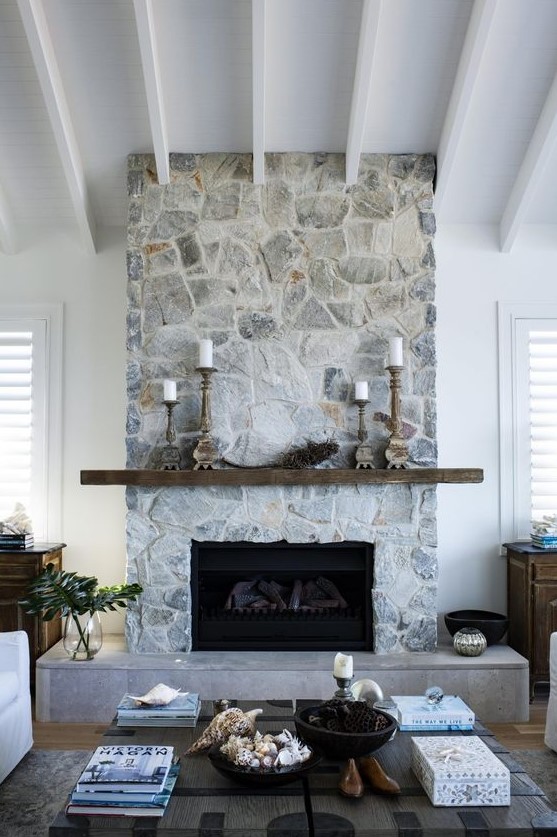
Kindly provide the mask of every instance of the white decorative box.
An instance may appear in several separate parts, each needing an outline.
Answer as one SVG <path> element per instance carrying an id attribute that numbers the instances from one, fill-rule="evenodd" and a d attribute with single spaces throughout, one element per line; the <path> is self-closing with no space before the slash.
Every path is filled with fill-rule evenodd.
<path id="1" fill-rule="evenodd" d="M 424 736 L 411 738 L 412 754 L 412 768 L 434 806 L 510 806 L 510 771 L 478 736 Z"/>

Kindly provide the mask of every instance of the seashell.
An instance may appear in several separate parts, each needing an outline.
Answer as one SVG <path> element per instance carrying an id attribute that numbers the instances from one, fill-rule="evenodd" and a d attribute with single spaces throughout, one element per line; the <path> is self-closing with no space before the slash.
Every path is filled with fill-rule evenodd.
<path id="1" fill-rule="evenodd" d="M 162 683 L 159 683 L 145 694 L 140 696 L 127 695 L 131 698 L 139 705 L 164 705 L 168 704 L 179 694 L 189 694 L 186 692 L 181 692 L 181 690 L 169 687 Z"/>
<path id="2" fill-rule="evenodd" d="M 374 681 L 370 679 L 362 679 L 353 683 L 350 689 L 356 701 L 365 701 L 372 709 L 376 701 L 382 701 L 384 698 L 383 692 L 380 686 Z"/>
<path id="3" fill-rule="evenodd" d="M 214 745 L 223 743 L 233 735 L 253 735 L 257 716 L 262 713 L 263 709 L 253 709 L 245 713 L 237 707 L 232 707 L 220 713 L 214 717 L 207 728 L 197 740 L 191 745 L 185 754 L 194 754 L 208 749 Z"/>
<path id="4" fill-rule="evenodd" d="M 298 761 L 292 751 L 286 748 L 279 750 L 276 760 L 276 765 L 285 766 L 290 766 L 294 764 Z"/>

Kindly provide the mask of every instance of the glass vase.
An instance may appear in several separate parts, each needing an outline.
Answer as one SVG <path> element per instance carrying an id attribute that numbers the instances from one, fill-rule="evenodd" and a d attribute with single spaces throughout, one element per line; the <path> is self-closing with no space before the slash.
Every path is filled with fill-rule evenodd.
<path id="1" fill-rule="evenodd" d="M 98 652 L 102 646 L 102 628 L 99 611 L 80 615 L 70 614 L 65 618 L 63 641 L 64 648 L 72 660 L 91 660 Z"/>

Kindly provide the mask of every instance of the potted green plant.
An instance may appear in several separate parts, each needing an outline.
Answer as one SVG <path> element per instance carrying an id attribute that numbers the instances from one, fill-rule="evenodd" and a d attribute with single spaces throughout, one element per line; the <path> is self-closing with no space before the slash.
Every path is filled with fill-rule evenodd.
<path id="1" fill-rule="evenodd" d="M 64 627 L 64 647 L 71 658 L 75 660 L 91 660 L 102 646 L 102 629 L 99 612 L 114 611 L 119 607 L 126 607 L 128 602 L 136 599 L 143 589 L 138 583 L 99 587 L 97 578 L 92 576 L 81 576 L 75 573 L 56 569 L 53 564 L 48 564 L 41 574 L 30 583 L 27 589 L 27 595 L 19 601 L 19 605 L 29 614 L 41 614 L 43 621 L 49 621 L 60 615 L 65 618 Z"/>

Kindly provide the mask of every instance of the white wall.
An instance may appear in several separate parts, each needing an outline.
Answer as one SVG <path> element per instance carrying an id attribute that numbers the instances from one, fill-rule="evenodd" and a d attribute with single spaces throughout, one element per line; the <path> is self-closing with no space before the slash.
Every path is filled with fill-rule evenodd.
<path id="1" fill-rule="evenodd" d="M 506 612 L 506 561 L 501 555 L 501 536 L 499 524 L 499 432 L 497 320 L 497 302 L 557 302 L 557 231 L 553 228 L 531 228 L 522 233 L 510 254 L 499 253 L 497 229 L 489 227 L 441 226 L 436 235 L 438 325 L 437 329 L 439 465 L 447 467 L 482 467 L 486 477 L 481 485 L 447 485 L 438 487 L 439 581 L 438 607 L 441 612 L 464 607 L 476 607 Z"/>
<path id="2" fill-rule="evenodd" d="M 125 234 L 123 230 L 112 230 L 103 236 L 98 254 L 90 257 L 83 252 L 74 231 L 45 231 L 35 231 L 20 253 L 9 256 L 0 254 L 0 289 L 2 304 L 63 303 L 64 321 L 62 511 L 61 531 L 50 539 L 65 541 L 64 564 L 66 569 L 97 576 L 101 584 L 122 583 L 125 577 L 125 512 L 124 487 L 85 487 L 80 485 L 80 470 L 86 468 L 125 468 L 125 415 L 126 401 L 125 368 L 126 278 Z M 107 631 L 123 629 L 123 617 L 119 614 L 105 614 L 102 627 Z"/>
<path id="3" fill-rule="evenodd" d="M 520 237 L 511 254 L 499 253 L 496 229 L 485 227 L 440 227 L 436 237 L 438 324 L 437 328 L 439 465 L 450 467 L 483 467 L 486 479 L 482 485 L 439 485 L 439 611 L 469 606 L 506 611 L 506 565 L 500 554 L 498 465 L 499 459 L 498 416 L 497 301 L 557 301 L 557 237 L 554 230 L 537 228 Z M 125 573 L 125 504 L 123 487 L 80 487 L 79 472 L 85 468 L 120 468 L 125 466 L 125 336 L 126 302 L 125 232 L 114 230 L 106 233 L 97 256 L 85 256 L 73 232 L 36 235 L 21 253 L 14 256 L 0 255 L 0 290 L 2 303 L 62 302 L 64 306 L 63 475 L 63 512 L 61 538 L 66 542 L 65 565 L 68 569 L 97 576 L 102 584 L 123 582 Z M 122 616 L 109 614 L 103 617 L 104 630 L 122 630 Z"/>

